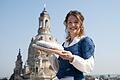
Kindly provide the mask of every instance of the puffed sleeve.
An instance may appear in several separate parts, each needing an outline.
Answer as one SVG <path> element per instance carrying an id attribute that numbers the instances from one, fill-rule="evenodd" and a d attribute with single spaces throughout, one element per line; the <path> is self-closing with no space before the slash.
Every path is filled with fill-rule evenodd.
<path id="1" fill-rule="evenodd" d="M 88 37 L 87 37 L 83 39 L 81 45 L 82 52 L 82 56 L 84 59 L 88 59 L 92 56 L 94 56 L 94 52 L 95 46 L 92 39 Z"/>

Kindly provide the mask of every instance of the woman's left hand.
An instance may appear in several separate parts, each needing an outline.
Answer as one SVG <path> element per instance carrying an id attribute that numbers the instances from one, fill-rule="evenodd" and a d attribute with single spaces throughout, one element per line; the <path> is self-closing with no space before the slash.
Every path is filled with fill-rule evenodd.
<path id="1" fill-rule="evenodd" d="M 62 58 L 66 60 L 70 60 L 68 61 L 72 62 L 74 58 L 74 55 L 69 51 L 65 51 L 64 49 L 64 51 L 59 49 L 54 48 L 50 49 L 47 50 L 58 55 Z"/>
<path id="2" fill-rule="evenodd" d="M 60 57 L 66 60 L 70 60 L 68 61 L 72 62 L 74 58 L 74 55 L 69 51 L 62 51 L 62 55 L 59 55 Z"/>

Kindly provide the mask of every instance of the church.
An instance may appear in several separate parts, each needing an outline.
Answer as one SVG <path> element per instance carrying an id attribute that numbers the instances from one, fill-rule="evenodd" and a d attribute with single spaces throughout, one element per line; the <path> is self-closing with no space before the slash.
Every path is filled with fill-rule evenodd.
<path id="1" fill-rule="evenodd" d="M 55 76 L 56 77 L 54 69 L 52 67 L 48 58 L 49 57 L 49 53 L 48 53 L 41 51 L 36 50 L 33 46 L 32 48 L 32 44 L 34 44 L 38 41 L 43 40 L 47 41 L 56 42 L 57 44 L 57 40 L 52 36 L 50 29 L 50 17 L 45 7 L 42 12 L 40 14 L 39 21 L 38 34 L 33 37 L 32 37 L 28 50 L 28 57 L 25 64 L 24 63 L 24 68 L 23 65 L 22 58 L 20 48 L 19 50 L 16 62 L 15 61 L 15 66 L 14 71 L 9 80 L 54 80 Z"/>

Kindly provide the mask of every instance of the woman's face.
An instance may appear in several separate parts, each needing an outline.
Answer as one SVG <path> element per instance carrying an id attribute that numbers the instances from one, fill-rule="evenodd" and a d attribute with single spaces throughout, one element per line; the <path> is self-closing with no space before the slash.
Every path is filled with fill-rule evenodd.
<path id="1" fill-rule="evenodd" d="M 70 36 L 74 36 L 75 37 L 79 34 L 80 30 L 80 26 L 81 24 L 77 18 L 73 15 L 71 15 L 68 17 L 67 24 L 67 29 L 70 34 Z"/>

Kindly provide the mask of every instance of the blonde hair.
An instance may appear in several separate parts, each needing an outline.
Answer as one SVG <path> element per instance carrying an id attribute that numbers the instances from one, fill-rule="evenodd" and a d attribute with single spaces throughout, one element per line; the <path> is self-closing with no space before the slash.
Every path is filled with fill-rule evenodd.
<path id="1" fill-rule="evenodd" d="M 82 23 L 80 26 L 80 31 L 78 35 L 78 37 L 82 37 L 80 36 L 84 35 L 84 28 L 83 24 L 84 18 L 82 14 L 78 11 L 74 10 L 75 11 L 70 11 L 66 16 L 64 22 L 65 27 L 66 26 L 67 29 L 67 26 L 68 17 L 71 15 L 75 16 L 78 20 L 78 21 Z M 67 34 L 66 39 L 68 42 L 72 40 L 71 39 L 70 34 L 67 30 L 66 28 L 65 30 Z"/>

